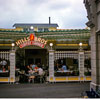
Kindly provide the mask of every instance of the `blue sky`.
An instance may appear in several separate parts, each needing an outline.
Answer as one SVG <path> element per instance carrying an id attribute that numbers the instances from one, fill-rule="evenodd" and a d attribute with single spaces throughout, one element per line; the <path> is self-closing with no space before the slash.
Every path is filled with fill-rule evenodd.
<path id="1" fill-rule="evenodd" d="M 86 10 L 84 4 L 83 5 L 83 0 L 0 0 L 0 28 L 12 28 L 13 24 L 16 23 L 46 23 L 50 22 L 48 20 L 49 15 L 51 18 L 51 23 L 58 23 L 59 27 L 59 28 L 64 29 L 74 29 L 84 28 L 86 27 L 85 23 L 88 21 L 87 16 Z"/>

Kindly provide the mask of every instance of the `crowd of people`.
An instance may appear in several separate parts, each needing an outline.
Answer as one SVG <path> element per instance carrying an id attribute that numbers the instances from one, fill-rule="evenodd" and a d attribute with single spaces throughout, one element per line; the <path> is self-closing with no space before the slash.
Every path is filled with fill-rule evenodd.
<path id="1" fill-rule="evenodd" d="M 28 82 L 29 80 L 29 82 L 32 81 L 32 80 L 37 78 L 38 77 L 42 76 L 44 73 L 44 72 L 40 63 L 36 64 L 38 65 L 33 64 L 27 65 L 25 68 L 25 72 L 26 74 L 29 78 Z"/>

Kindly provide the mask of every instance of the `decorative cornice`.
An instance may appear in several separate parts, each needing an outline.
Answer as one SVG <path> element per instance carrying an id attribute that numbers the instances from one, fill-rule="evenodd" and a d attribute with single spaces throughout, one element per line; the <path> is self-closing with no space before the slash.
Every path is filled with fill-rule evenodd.
<path id="1" fill-rule="evenodd" d="M 83 3 L 86 3 L 86 0 L 84 0 Z"/>
<path id="2" fill-rule="evenodd" d="M 100 34 L 100 29 L 99 29 L 95 32 L 98 34 Z"/>
<path id="3" fill-rule="evenodd" d="M 100 13 L 100 11 L 98 11 L 97 14 L 98 16 Z"/>
<path id="4" fill-rule="evenodd" d="M 87 22 L 86 25 L 91 28 L 95 27 L 95 25 L 91 20 Z"/>

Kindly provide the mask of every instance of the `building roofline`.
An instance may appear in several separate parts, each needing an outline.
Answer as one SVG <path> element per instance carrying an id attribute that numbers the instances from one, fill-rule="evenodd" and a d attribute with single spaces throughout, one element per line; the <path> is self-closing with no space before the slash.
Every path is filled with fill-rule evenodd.
<path id="1" fill-rule="evenodd" d="M 47 24 L 49 23 L 16 23 L 12 26 L 15 27 L 28 27 L 32 26 L 35 27 L 45 27 L 43 26 L 48 27 L 59 27 L 57 23 Z"/>

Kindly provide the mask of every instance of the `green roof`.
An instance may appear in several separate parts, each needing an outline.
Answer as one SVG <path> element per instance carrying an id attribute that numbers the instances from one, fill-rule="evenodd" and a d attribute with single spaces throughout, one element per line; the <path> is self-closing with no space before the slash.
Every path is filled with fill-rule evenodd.
<path id="1" fill-rule="evenodd" d="M 35 32 L 35 34 L 38 38 L 39 37 L 43 38 L 47 40 L 52 40 L 61 41 L 59 40 L 64 41 L 88 41 L 90 37 L 90 30 L 86 29 L 70 29 L 66 30 L 58 30 L 54 31 L 40 32 Z M 27 33 L 24 31 L 17 31 L 11 30 L 13 31 L 9 30 L 0 30 L 0 41 L 4 40 L 3 41 L 5 40 L 3 39 L 11 39 L 16 41 L 16 40 L 29 36 L 30 32 L 27 32 Z"/>

